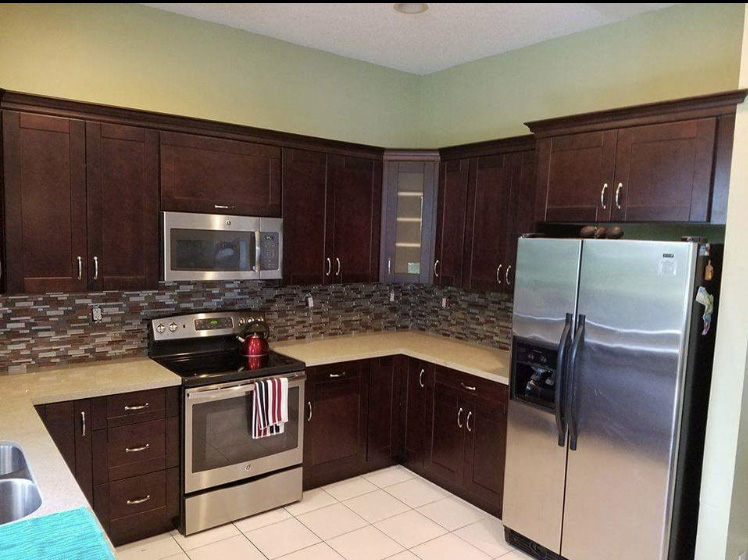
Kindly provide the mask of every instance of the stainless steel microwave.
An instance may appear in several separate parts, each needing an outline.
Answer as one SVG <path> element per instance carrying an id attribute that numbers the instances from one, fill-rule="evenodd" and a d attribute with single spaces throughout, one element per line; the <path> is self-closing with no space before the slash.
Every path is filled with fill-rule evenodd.
<path id="1" fill-rule="evenodd" d="M 272 218 L 173 212 L 162 212 L 163 234 L 163 279 L 167 281 L 275 279 L 282 279 L 283 223 L 282 218 Z"/>

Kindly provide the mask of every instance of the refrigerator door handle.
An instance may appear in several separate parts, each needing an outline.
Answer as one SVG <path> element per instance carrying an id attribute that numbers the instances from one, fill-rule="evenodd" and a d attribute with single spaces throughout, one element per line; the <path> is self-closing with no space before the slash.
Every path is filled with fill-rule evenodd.
<path id="1" fill-rule="evenodd" d="M 583 342 L 585 330 L 586 316 L 581 313 L 578 318 L 578 324 L 575 335 L 575 339 L 571 351 L 569 362 L 568 396 L 567 398 L 568 406 L 568 424 L 569 432 L 570 450 L 575 451 L 577 447 L 576 399 L 576 368 L 578 353 Z"/>
<path id="2" fill-rule="evenodd" d="M 566 444 L 566 417 L 564 413 L 564 392 L 564 372 L 567 363 L 566 354 L 571 335 L 573 316 L 570 312 L 566 314 L 565 324 L 560 341 L 557 358 L 555 390 L 555 412 L 556 424 L 558 432 L 558 445 L 563 448 Z"/>

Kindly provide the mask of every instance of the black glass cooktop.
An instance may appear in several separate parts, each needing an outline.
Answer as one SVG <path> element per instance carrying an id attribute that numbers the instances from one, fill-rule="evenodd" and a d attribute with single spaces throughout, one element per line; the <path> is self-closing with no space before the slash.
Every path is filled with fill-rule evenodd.
<path id="1" fill-rule="evenodd" d="M 299 360 L 271 351 L 265 356 L 252 358 L 246 357 L 235 351 L 218 351 L 214 352 L 174 354 L 169 356 L 152 357 L 155 361 L 183 378 L 183 385 L 191 387 L 290 373 L 304 370 L 305 364 Z"/>

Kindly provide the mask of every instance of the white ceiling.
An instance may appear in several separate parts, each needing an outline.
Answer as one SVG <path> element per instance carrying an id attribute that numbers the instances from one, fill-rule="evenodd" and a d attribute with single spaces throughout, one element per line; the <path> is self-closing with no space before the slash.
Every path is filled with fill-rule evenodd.
<path id="1" fill-rule="evenodd" d="M 427 74 L 460 64 L 617 21 L 645 12 L 674 5 L 662 3 L 430 3 L 427 12 L 416 16 L 397 13 L 389 3 L 147 3 L 152 7 L 284 40 L 293 43 L 416 74 Z"/>

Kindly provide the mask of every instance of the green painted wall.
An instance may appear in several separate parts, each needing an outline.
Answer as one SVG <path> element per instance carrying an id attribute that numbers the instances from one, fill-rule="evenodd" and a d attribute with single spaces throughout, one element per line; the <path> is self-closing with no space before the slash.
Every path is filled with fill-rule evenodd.
<path id="1" fill-rule="evenodd" d="M 329 138 L 387 146 L 413 146 L 419 137 L 415 125 L 419 76 L 393 70 L 135 4 L 0 4 L 0 88 L 219 120 Z"/>
<path id="2" fill-rule="evenodd" d="M 422 146 L 443 146 L 528 133 L 522 123 L 533 120 L 732 89 L 738 85 L 744 4 L 683 4 L 659 11 L 648 13 L 620 22 L 455 67 L 423 77 L 421 84 L 420 123 Z"/>
<path id="3" fill-rule="evenodd" d="M 684 4 L 421 77 L 134 4 L 0 4 L 0 88 L 179 114 L 390 147 L 435 147 L 527 133 L 523 121 L 737 88 L 744 4 Z"/>

